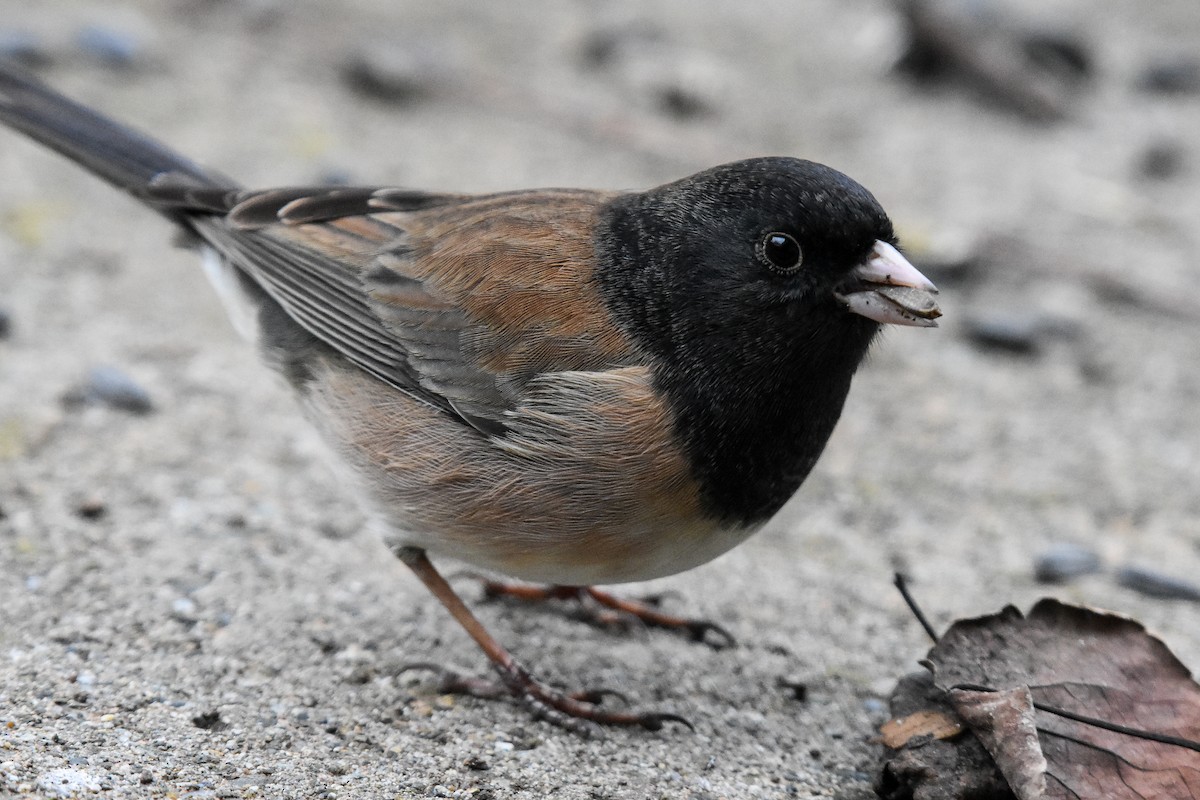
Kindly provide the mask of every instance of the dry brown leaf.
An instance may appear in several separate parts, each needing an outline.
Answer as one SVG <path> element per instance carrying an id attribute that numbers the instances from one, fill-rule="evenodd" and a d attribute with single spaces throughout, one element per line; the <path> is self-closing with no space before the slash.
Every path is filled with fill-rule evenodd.
<path id="1" fill-rule="evenodd" d="M 963 724 L 953 716 L 937 710 L 923 710 L 899 718 L 890 720 L 880 728 L 882 742 L 888 747 L 897 749 L 907 744 L 916 737 L 927 737 L 937 740 L 944 740 L 961 734 L 964 729 Z"/>
<path id="2" fill-rule="evenodd" d="M 1200 798 L 1200 752 L 1185 745 L 1200 740 L 1200 687 L 1167 647 L 1133 620 L 1048 599 L 1040 601 L 1026 618 L 1012 606 L 994 615 L 956 622 L 931 650 L 928 661 L 940 688 L 984 688 L 1000 692 L 1029 687 L 1040 745 L 1046 761 L 1044 798 L 1162 799 L 1181 800 Z M 1017 770 L 1030 769 L 1029 740 L 1000 735 L 998 748 L 1019 751 L 1006 754 Z M 1178 739 L 1178 743 L 1157 742 L 1134 734 L 1135 730 Z M 1079 717 L 1097 719 L 1118 727 L 1115 731 L 1080 721 Z M 1003 772 L 1003 759 L 993 752 Z"/>
<path id="3" fill-rule="evenodd" d="M 990 753 L 1017 800 L 1038 800 L 1045 796 L 1047 763 L 1040 745 L 1035 720 L 1035 711 L 1029 687 L 1022 686 L 1008 691 L 989 692 L 953 689 L 948 693 L 955 708 Z"/>

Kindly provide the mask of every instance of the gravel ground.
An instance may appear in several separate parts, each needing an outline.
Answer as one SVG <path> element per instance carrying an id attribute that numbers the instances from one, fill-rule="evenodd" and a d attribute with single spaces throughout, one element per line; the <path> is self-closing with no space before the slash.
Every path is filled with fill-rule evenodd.
<path id="1" fill-rule="evenodd" d="M 917 261 L 941 266 L 946 323 L 938 330 L 891 330 L 860 375 L 837 433 L 806 487 L 765 532 L 712 565 L 626 591 L 673 591 L 672 607 L 722 621 L 742 646 L 719 652 L 655 631 L 600 631 L 550 611 L 478 603 L 491 629 L 546 678 L 565 685 L 617 685 L 639 705 L 669 708 L 695 721 L 697 731 L 616 732 L 588 742 L 531 720 L 510 704 L 440 696 L 408 662 L 437 660 L 479 673 L 483 658 L 418 584 L 366 531 L 286 393 L 232 332 L 190 253 L 172 248 L 166 225 L 76 169 L 7 133 L 0 134 L 0 309 L 12 327 L 0 344 L 0 797 L 243 797 L 708 798 L 869 796 L 888 691 L 928 648 L 889 582 L 903 568 L 936 624 L 1050 594 L 1135 615 L 1161 634 L 1186 664 L 1200 665 L 1200 604 L 1151 598 L 1116 582 L 1114 569 L 1131 564 L 1192 581 L 1200 574 L 1200 308 L 1192 301 L 1200 249 L 1200 95 L 1146 93 L 1138 79 L 1155 60 L 1196 52 L 1200 11 L 1194 0 L 1158 0 L 1153 6 L 1093 0 L 1016 4 L 1037 27 L 1074 30 L 1091 49 L 1094 73 L 1062 124 L 1034 125 L 954 88 L 920 88 L 888 72 L 901 46 L 898 18 L 884 1 L 431 3 L 293 0 L 0 3 L 0 47 L 26 36 L 55 84 L 255 187 L 336 179 L 472 192 L 550 184 L 636 189 L 751 154 L 795 154 L 832 164 L 869 186 L 892 213 Z M 1034 582 L 1034 557 L 1054 543 L 1080 544 L 1099 555 L 1108 569 L 1057 588 Z M 150 396 L 149 414 L 76 401 L 94 367 L 115 367 Z"/>

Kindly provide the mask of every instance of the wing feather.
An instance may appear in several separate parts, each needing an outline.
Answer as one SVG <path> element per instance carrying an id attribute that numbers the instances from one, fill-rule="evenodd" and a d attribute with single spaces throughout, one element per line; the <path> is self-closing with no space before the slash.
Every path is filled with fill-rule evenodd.
<path id="1" fill-rule="evenodd" d="M 205 193 L 202 214 L 225 202 L 225 216 L 196 218 L 199 233 L 265 289 L 297 322 L 372 375 L 493 435 L 505 431 L 505 415 L 520 405 L 527 384 L 541 374 L 566 371 L 607 370 L 643 362 L 610 319 L 591 274 L 595 268 L 593 237 L 597 209 L 612 195 L 568 190 L 549 190 L 485 196 L 437 195 L 387 188 L 291 188 L 255 193 Z M 175 190 L 182 198 L 188 188 L 158 187 L 165 197 Z"/>

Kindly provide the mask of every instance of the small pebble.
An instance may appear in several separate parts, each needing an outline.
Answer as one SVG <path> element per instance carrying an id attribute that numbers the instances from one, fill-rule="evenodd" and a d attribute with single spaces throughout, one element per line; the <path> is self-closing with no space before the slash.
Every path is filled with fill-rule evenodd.
<path id="1" fill-rule="evenodd" d="M 1022 45 L 1027 56 L 1039 67 L 1069 80 L 1082 80 L 1088 78 L 1094 71 L 1094 59 L 1087 43 L 1073 32 L 1040 30 L 1024 34 Z"/>
<path id="2" fill-rule="evenodd" d="M 343 79 L 350 88 L 363 95 L 398 105 L 407 105 L 423 100 L 434 93 L 442 70 L 430 55 L 411 46 L 394 43 L 376 43 L 361 48 L 348 57 L 342 71 Z"/>
<path id="3" fill-rule="evenodd" d="M 97 520 L 103 517 L 107 512 L 107 506 L 103 498 L 97 495 L 89 495 L 81 500 L 76 507 L 76 513 L 81 517 L 88 520 Z"/>
<path id="4" fill-rule="evenodd" d="M 792 676 L 783 676 L 778 679 L 778 686 L 786 691 L 790 699 L 800 702 L 804 702 L 808 699 L 809 689 L 807 681 L 803 678 Z"/>
<path id="5" fill-rule="evenodd" d="M 219 711 L 208 711 L 197 715 L 192 718 L 192 723 L 197 727 L 206 730 L 219 730 L 224 727 Z"/>
<path id="6" fill-rule="evenodd" d="M 97 25 L 89 25 L 80 29 L 75 38 L 75 43 L 78 48 L 98 62 L 110 68 L 127 69 L 137 65 L 144 53 L 143 43 L 139 37 L 131 32 Z"/>
<path id="7" fill-rule="evenodd" d="M 47 66 L 54 60 L 42 40 L 32 31 L 8 29 L 10 30 L 0 30 L 0 58 L 17 63 L 27 68 L 33 69 Z"/>
<path id="8" fill-rule="evenodd" d="M 364 665 L 358 665 L 351 670 L 345 678 L 346 682 L 355 685 L 364 685 L 369 683 L 375 678 L 375 671 L 371 667 Z"/>
<path id="9" fill-rule="evenodd" d="M 966 335 L 969 341 L 981 349 L 1000 351 L 1018 355 L 1035 355 L 1041 350 L 1045 343 L 1046 324 L 1042 318 L 1033 314 L 995 312 L 985 315 L 966 317 Z"/>
<path id="10" fill-rule="evenodd" d="M 1035 561 L 1034 570 L 1035 579 L 1042 583 L 1063 583 L 1080 576 L 1099 572 L 1102 567 L 1102 560 L 1096 550 L 1070 543 L 1059 543 L 1052 546 L 1038 555 Z"/>
<path id="11" fill-rule="evenodd" d="M 485 771 L 490 769 L 490 764 L 484 759 L 477 757 L 469 757 L 462 762 L 468 769 L 476 771 Z"/>
<path id="12" fill-rule="evenodd" d="M 1160 141 L 1151 144 L 1144 150 L 1139 159 L 1137 170 L 1142 177 L 1154 180 L 1165 180 L 1176 176 L 1183 170 L 1185 162 L 1185 154 L 1183 146 L 1179 142 L 1171 141 Z"/>
<path id="13" fill-rule="evenodd" d="M 149 394 L 128 375 L 115 367 L 107 366 L 98 366 L 91 370 L 83 386 L 69 391 L 63 398 L 65 404 L 69 406 L 100 404 L 116 409 L 138 414 L 150 413 L 154 407 Z"/>
<path id="14" fill-rule="evenodd" d="M 579 54 L 581 63 L 586 67 L 600 69 L 611 67 L 622 59 L 629 50 L 655 44 L 663 40 L 662 30 L 642 24 L 637 25 L 623 25 L 596 30 L 591 32 L 581 41 Z"/>
<path id="15" fill-rule="evenodd" d="M 197 605 L 193 599 L 186 597 L 179 597 L 172 601 L 171 610 L 172 617 L 179 621 L 188 622 L 195 622 L 197 619 Z"/>
<path id="16" fill-rule="evenodd" d="M 703 92 L 694 90 L 695 88 L 677 84 L 669 84 L 659 88 L 657 94 L 657 105 L 666 114 L 671 117 L 682 120 L 700 118 L 711 115 L 714 109 L 710 99 L 705 97 Z"/>
<path id="17" fill-rule="evenodd" d="M 1120 585 L 1148 596 L 1163 599 L 1174 599 L 1200 601 L 1200 585 L 1186 580 L 1167 575 L 1150 569 L 1134 566 L 1126 566 L 1117 571 L 1117 581 Z"/>
<path id="18" fill-rule="evenodd" d="M 628 60 L 622 69 L 632 91 L 646 94 L 659 112 L 678 121 L 691 121 L 715 116 L 736 91 L 729 79 L 727 66 L 705 52 L 672 48 L 656 49 L 642 52 Z"/>
<path id="19" fill-rule="evenodd" d="M 888 706 L 886 702 L 881 699 L 873 697 L 869 697 L 862 700 L 864 710 L 871 714 L 885 714 L 888 710 Z"/>
<path id="20" fill-rule="evenodd" d="M 1166 94 L 1194 94 L 1200 92 L 1200 59 L 1184 56 L 1169 60 L 1165 60 L 1149 65 L 1144 71 L 1138 81 L 1138 88 L 1148 92 Z"/>

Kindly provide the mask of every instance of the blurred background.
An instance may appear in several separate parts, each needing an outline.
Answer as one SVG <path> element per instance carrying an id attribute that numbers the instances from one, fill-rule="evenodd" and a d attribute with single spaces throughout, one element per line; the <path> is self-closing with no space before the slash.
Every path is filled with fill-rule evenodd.
<path id="1" fill-rule="evenodd" d="M 1200 304 L 1195 300 L 1200 239 L 1200 7 L 1194 1 L 814 0 L 807 2 L 403 2 L 262 0 L 0 3 L 0 54 L 21 61 L 72 96 L 133 124 L 251 187 L 320 182 L 391 184 L 431 190 L 486 191 L 539 186 L 646 188 L 730 160 L 765 154 L 795 155 L 836 166 L 870 188 L 893 217 L 909 256 L 942 287 L 942 328 L 889 331 L 860 374 L 838 431 L 806 486 L 770 529 L 718 562 L 647 588 L 680 592 L 676 607 L 721 620 L 744 644 L 721 654 L 655 633 L 618 637 L 548 614 L 489 604 L 482 612 L 497 634 L 552 681 L 627 686 L 638 703 L 671 706 L 697 721 L 696 736 L 620 734 L 597 746 L 562 737 L 504 705 L 445 699 L 399 668 L 412 660 L 449 660 L 477 672 L 481 664 L 458 631 L 367 533 L 284 392 L 236 339 L 189 252 L 171 248 L 167 226 L 74 167 L 0 131 L 0 722 L 0 792 L 47 791 L 59 769 L 130 795 L 212 791 L 395 796 L 626 797 L 872 796 L 875 725 L 887 718 L 886 695 L 928 646 L 889 585 L 893 569 L 907 571 L 936 624 L 1053 594 L 1142 618 L 1194 669 L 1200 664 Z"/>

